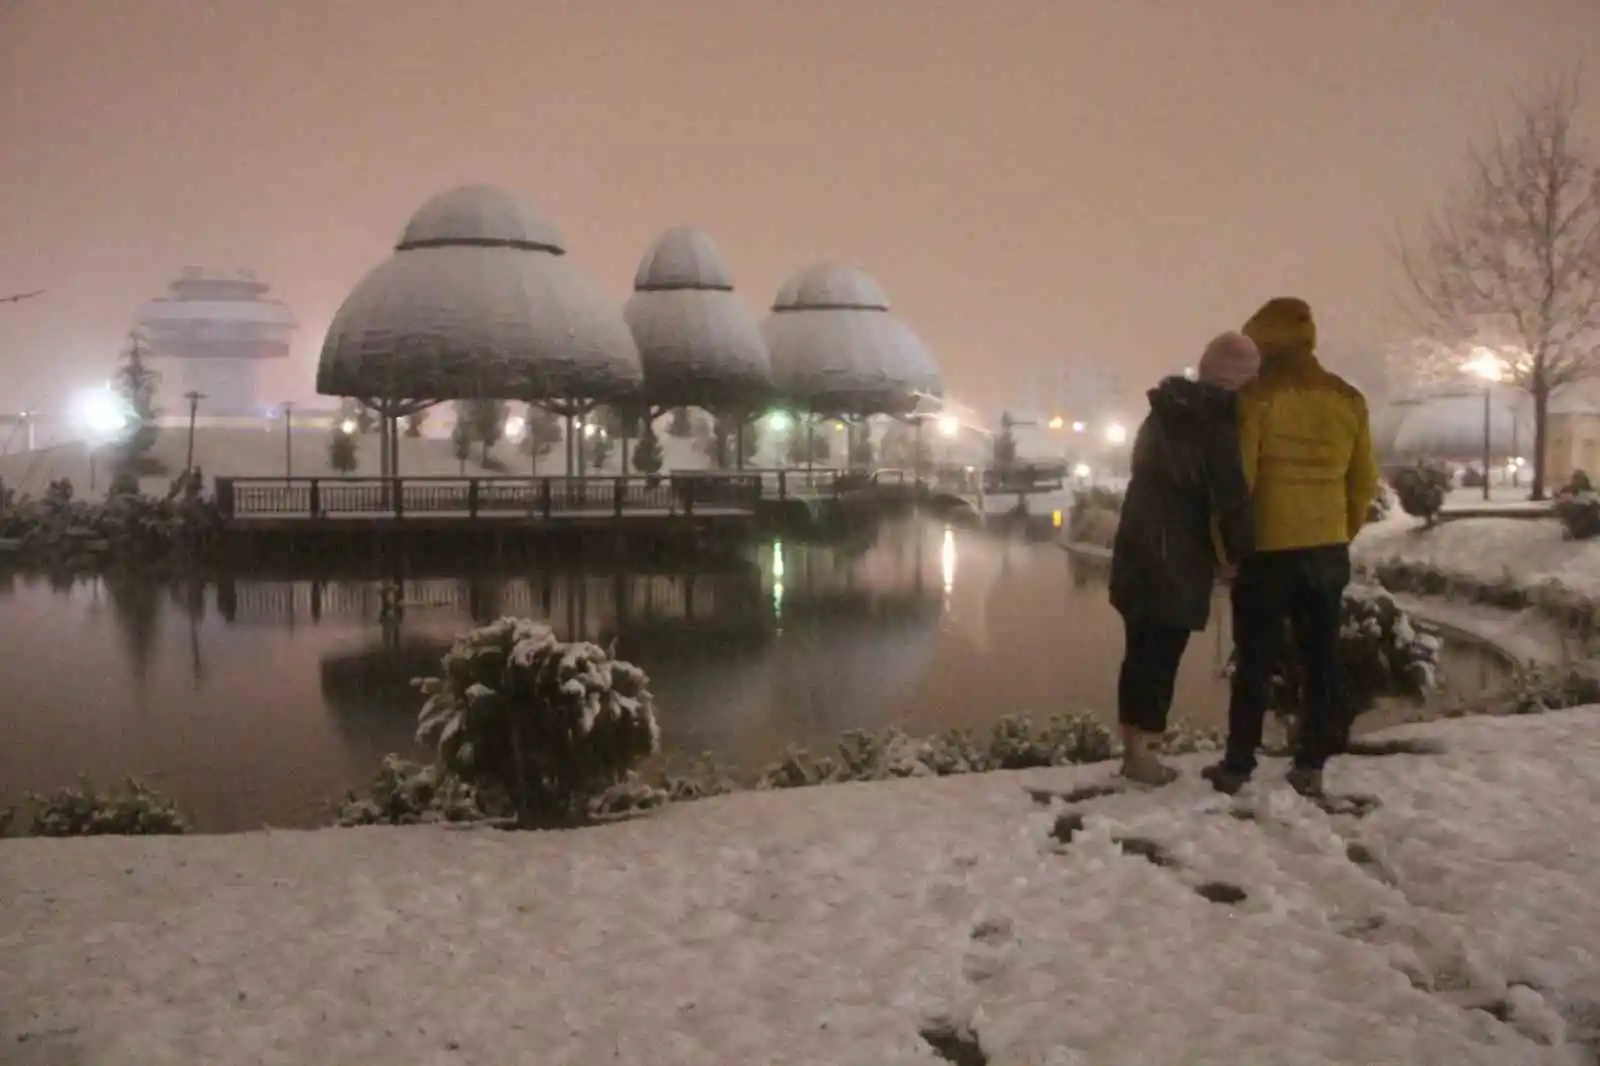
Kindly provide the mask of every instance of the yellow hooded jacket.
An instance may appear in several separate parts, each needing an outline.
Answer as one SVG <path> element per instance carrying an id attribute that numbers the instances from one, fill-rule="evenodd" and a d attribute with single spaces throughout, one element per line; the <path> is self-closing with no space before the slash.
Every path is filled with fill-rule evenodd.
<path id="1" fill-rule="evenodd" d="M 1379 475 L 1373 451 L 1367 405 L 1361 393 L 1338 376 L 1324 369 L 1314 355 L 1316 329 L 1309 308 L 1302 300 L 1277 297 L 1255 314 L 1242 331 L 1255 342 L 1263 355 L 1260 375 L 1237 394 L 1244 475 L 1252 489 L 1257 551 L 1277 551 L 1347 544 L 1361 530 L 1377 490 Z"/>

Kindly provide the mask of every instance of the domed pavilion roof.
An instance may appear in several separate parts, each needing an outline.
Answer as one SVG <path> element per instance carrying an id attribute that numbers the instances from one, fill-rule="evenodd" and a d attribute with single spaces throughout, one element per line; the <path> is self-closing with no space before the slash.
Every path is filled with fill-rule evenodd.
<path id="1" fill-rule="evenodd" d="M 725 405 L 756 406 L 771 393 L 771 376 L 766 345 L 753 318 L 734 293 L 730 277 L 714 241 L 701 230 L 677 226 L 662 233 L 644 254 L 635 276 L 634 291 L 623 311 L 635 339 L 644 373 L 644 394 L 651 404 L 661 406 L 693 405 L 715 410 Z"/>
<path id="2" fill-rule="evenodd" d="M 792 402 L 815 412 L 850 414 L 905 413 L 915 406 L 917 393 L 941 394 L 940 374 L 931 354 L 914 332 L 891 313 L 885 293 L 872 278 L 857 269 L 833 264 L 819 264 L 800 271 L 783 284 L 762 327 L 777 389 Z"/>
<path id="3" fill-rule="evenodd" d="M 484 396 L 535 401 L 567 399 L 600 400 L 634 391 L 643 380 L 637 350 L 620 310 L 599 285 L 568 260 L 560 233 L 506 191 L 475 184 L 434 196 L 411 217 L 392 256 L 357 283 L 333 319 L 322 349 L 317 376 L 318 393 L 394 401 L 467 399 Z"/>
<path id="4" fill-rule="evenodd" d="M 1482 458 L 1484 438 L 1484 397 L 1481 389 L 1454 393 L 1419 397 L 1395 406 L 1403 410 L 1393 433 L 1392 444 L 1393 457 L 1407 460 L 1424 459 L 1470 461 Z M 1496 389 L 1490 403 L 1490 449 L 1495 458 L 1530 452 L 1533 444 L 1533 422 L 1526 395 L 1514 389 Z M 1375 445 L 1381 449 L 1383 443 L 1374 432 Z M 1374 430 L 1378 429 L 1380 419 L 1374 416 Z"/>

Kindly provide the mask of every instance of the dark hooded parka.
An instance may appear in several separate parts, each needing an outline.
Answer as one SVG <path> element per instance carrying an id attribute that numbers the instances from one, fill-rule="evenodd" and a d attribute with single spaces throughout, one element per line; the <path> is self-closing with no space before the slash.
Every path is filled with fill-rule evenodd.
<path id="1" fill-rule="evenodd" d="M 1199 632 L 1209 620 L 1219 547 L 1231 564 L 1253 550 L 1253 522 L 1250 495 L 1242 467 L 1234 394 L 1216 385 L 1170 376 L 1149 392 L 1150 412 L 1138 431 L 1132 450 L 1130 476 L 1115 540 L 1110 582 L 1111 603 L 1127 618 Z"/>

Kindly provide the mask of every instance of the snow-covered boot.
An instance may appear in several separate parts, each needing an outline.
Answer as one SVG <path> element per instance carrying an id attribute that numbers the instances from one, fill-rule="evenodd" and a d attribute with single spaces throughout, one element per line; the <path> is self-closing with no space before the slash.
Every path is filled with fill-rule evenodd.
<path id="1" fill-rule="evenodd" d="M 1286 782 L 1299 794 L 1304 797 L 1316 799 L 1325 796 L 1322 770 L 1293 767 L 1286 774 Z"/>
<path id="2" fill-rule="evenodd" d="M 1124 778 L 1133 783 L 1157 787 L 1171 783 L 1181 775 L 1179 771 L 1161 761 L 1158 754 L 1162 734 L 1144 732 L 1123 724 L 1120 728 L 1124 750 L 1121 773 Z"/>
<path id="3" fill-rule="evenodd" d="M 1202 769 L 1201 775 L 1216 791 L 1229 795 L 1235 795 L 1249 782 L 1251 774 L 1241 773 L 1230 767 L 1223 761 Z"/>

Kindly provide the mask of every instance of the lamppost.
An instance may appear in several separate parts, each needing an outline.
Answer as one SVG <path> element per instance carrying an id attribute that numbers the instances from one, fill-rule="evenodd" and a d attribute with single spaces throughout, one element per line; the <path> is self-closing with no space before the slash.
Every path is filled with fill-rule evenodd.
<path id="1" fill-rule="evenodd" d="M 194 456 L 196 421 L 198 407 L 201 400 L 205 398 L 204 393 L 192 390 L 185 393 L 184 398 L 189 402 L 189 411 L 185 470 L 186 474 L 194 470 Z"/>
<path id="2" fill-rule="evenodd" d="M 127 427 L 132 419 L 128 404 L 108 386 L 83 393 L 76 402 L 75 420 L 86 433 L 89 471 L 89 489 L 92 493 L 96 487 L 96 461 L 98 448 L 120 435 Z"/>
<path id="3" fill-rule="evenodd" d="M 293 401 L 284 401 L 281 405 L 284 418 L 284 440 L 285 474 L 286 480 L 292 477 L 292 413 L 295 405 Z"/>
<path id="4" fill-rule="evenodd" d="M 1472 359 L 1463 368 L 1483 381 L 1483 437 L 1482 444 L 1483 500 L 1491 500 L 1490 475 L 1492 464 L 1492 401 L 1494 385 L 1503 379 L 1504 373 L 1500 359 L 1485 347 L 1475 351 Z"/>

